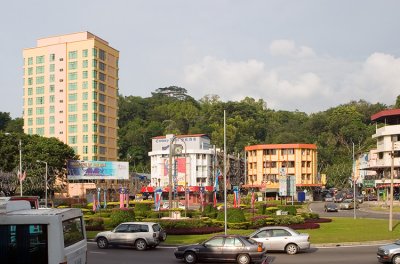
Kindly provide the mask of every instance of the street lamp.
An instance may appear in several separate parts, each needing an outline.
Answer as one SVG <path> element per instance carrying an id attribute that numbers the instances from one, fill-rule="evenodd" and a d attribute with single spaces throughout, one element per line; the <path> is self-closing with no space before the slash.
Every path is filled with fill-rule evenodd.
<path id="1" fill-rule="evenodd" d="M 22 181 L 23 181 L 22 170 L 22 142 L 20 138 L 19 140 L 19 146 L 18 144 L 19 150 L 19 171 L 18 176 L 20 183 L 20 196 L 23 196 Z M 11 137 L 11 134 L 9 133 L 5 133 L 5 135 L 10 135 Z"/>
<path id="2" fill-rule="evenodd" d="M 46 167 L 45 178 L 45 206 L 47 209 L 47 191 L 48 181 L 47 177 L 48 171 L 48 163 L 44 161 L 38 160 L 35 161 L 38 163 L 44 163 Z"/>

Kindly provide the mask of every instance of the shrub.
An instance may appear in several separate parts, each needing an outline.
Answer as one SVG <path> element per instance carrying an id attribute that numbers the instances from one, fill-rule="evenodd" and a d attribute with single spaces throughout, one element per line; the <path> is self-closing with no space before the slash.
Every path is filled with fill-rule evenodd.
<path id="1" fill-rule="evenodd" d="M 246 220 L 243 210 L 239 208 L 228 208 L 227 211 L 227 222 L 230 223 L 238 223 L 245 222 Z M 225 215 L 224 210 L 218 212 L 217 220 L 220 221 L 224 221 L 225 217 Z"/>
<path id="2" fill-rule="evenodd" d="M 278 216 L 274 217 L 274 221 L 275 225 L 286 225 L 297 224 L 304 223 L 304 218 L 300 217 L 302 216 L 296 216 L 287 215 L 283 216 Z"/>
<path id="3" fill-rule="evenodd" d="M 218 213 L 218 209 L 211 204 L 207 204 L 204 208 L 202 213 L 201 214 L 202 216 L 206 216 L 214 219 L 217 217 Z"/>
<path id="4" fill-rule="evenodd" d="M 135 219 L 135 214 L 133 210 L 131 209 L 127 209 L 121 208 L 123 209 L 114 209 L 111 214 L 110 219 L 111 217 L 111 222 L 110 224 L 114 227 L 115 227 L 121 223 L 123 222 L 134 221 Z"/>
<path id="5" fill-rule="evenodd" d="M 287 211 L 289 215 L 296 215 L 297 213 L 297 211 L 296 206 L 286 205 L 282 205 L 284 206 L 278 206 L 279 210 L 286 211 Z"/>
<path id="6" fill-rule="evenodd" d="M 266 208 L 266 213 L 271 214 L 275 214 L 278 209 L 279 211 L 279 208 L 274 206 L 271 206 Z"/>
<path id="7" fill-rule="evenodd" d="M 134 209 L 136 218 L 137 217 L 147 217 L 148 213 L 151 212 L 151 204 L 147 203 L 136 203 Z"/>
<path id="8" fill-rule="evenodd" d="M 103 218 L 99 217 L 93 217 L 91 218 L 90 218 L 85 222 L 86 226 L 86 230 L 91 231 L 97 231 L 104 230 L 104 222 Z"/>
<path id="9" fill-rule="evenodd" d="M 320 216 L 316 213 L 301 213 L 301 216 L 305 219 L 318 219 L 319 217 Z"/>

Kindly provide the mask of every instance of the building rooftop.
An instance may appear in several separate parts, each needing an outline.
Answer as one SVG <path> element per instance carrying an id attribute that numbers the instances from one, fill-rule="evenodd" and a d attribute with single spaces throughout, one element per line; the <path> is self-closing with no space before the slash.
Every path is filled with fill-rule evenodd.
<path id="1" fill-rule="evenodd" d="M 378 123 L 384 123 L 390 125 L 396 125 L 400 124 L 400 109 L 391 109 L 387 110 L 384 110 L 375 114 L 371 116 L 371 121 L 374 121 Z"/>

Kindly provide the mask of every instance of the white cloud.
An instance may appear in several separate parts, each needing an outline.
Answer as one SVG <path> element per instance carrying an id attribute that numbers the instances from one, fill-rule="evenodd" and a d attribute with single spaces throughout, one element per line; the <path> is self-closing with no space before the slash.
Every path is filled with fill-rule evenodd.
<path id="1" fill-rule="evenodd" d="M 206 56 L 197 63 L 186 65 L 184 72 L 184 84 L 188 89 L 190 94 L 198 99 L 207 94 L 218 94 L 223 101 L 233 100 L 237 101 L 249 96 L 257 99 L 262 98 L 267 102 L 268 107 L 278 110 L 298 110 L 308 112 L 324 111 L 329 108 L 355 100 L 363 99 L 372 103 L 381 102 L 389 105 L 394 103 L 396 97 L 400 92 L 400 59 L 387 54 L 377 53 L 371 55 L 364 61 L 353 61 L 325 56 L 316 56 L 311 48 L 296 46 L 293 41 L 279 40 L 272 43 L 270 47 L 273 54 L 287 55 L 289 59 L 281 64 L 269 69 L 262 60 L 231 61 L 210 56 Z"/>
<path id="2" fill-rule="evenodd" d="M 282 39 L 280 40 L 275 40 L 271 43 L 269 47 L 269 51 L 272 56 L 284 56 L 288 57 L 301 58 L 312 57 L 315 55 L 314 51 L 310 47 L 304 46 L 296 47 L 295 42 L 291 40 Z"/>

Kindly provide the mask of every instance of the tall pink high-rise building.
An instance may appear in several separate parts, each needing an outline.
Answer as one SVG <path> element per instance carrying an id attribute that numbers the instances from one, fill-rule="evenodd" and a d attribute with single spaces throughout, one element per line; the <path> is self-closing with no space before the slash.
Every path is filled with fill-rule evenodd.
<path id="1" fill-rule="evenodd" d="M 23 53 L 24 61 L 24 101 L 23 106 L 24 132 L 28 134 L 36 134 L 47 137 L 55 137 L 72 147 L 82 160 L 103 160 L 116 161 L 118 156 L 117 140 L 118 84 L 118 69 L 119 51 L 109 46 L 108 42 L 89 32 L 79 32 L 70 34 L 38 39 L 36 47 L 24 49 Z"/>

